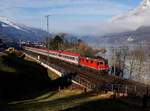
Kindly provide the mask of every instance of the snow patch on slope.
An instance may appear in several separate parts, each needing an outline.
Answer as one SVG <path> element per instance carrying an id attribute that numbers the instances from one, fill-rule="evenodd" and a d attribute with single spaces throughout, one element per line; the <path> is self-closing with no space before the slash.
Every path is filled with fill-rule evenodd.
<path id="1" fill-rule="evenodd" d="M 0 21 L 5 24 L 2 24 L 3 27 L 5 27 L 7 26 L 8 28 L 8 26 L 13 27 L 19 30 L 23 30 L 21 28 L 14 23 L 10 21 L 5 17 L 0 17 Z"/>
<path id="2" fill-rule="evenodd" d="M 143 9 L 146 8 L 150 8 L 150 0 L 143 0 L 141 4 L 141 5 Z"/>
<path id="3" fill-rule="evenodd" d="M 140 27 L 143 26 L 150 26 L 149 17 L 150 19 L 150 0 L 143 0 L 140 5 L 136 7 L 136 8 L 125 13 L 115 17 L 110 21 L 114 24 L 116 24 L 121 25 L 119 26 L 125 28 L 123 29 L 135 30 Z"/>
<path id="4" fill-rule="evenodd" d="M 8 25 L 4 24 L 2 24 L 2 27 L 10 27 Z"/>
<path id="5" fill-rule="evenodd" d="M 131 37 L 128 37 L 127 40 L 129 42 L 131 42 L 135 40 Z"/>

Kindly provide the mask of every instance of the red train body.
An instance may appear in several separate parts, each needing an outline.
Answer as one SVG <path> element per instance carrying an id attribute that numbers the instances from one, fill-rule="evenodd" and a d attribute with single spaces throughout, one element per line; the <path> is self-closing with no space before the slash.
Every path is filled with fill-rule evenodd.
<path id="1" fill-rule="evenodd" d="M 69 52 L 63 51 L 49 50 L 40 48 L 30 47 L 26 47 L 25 45 L 24 49 L 30 51 L 35 52 L 33 53 L 41 54 L 46 56 L 50 56 L 50 57 L 62 60 L 66 62 L 72 63 L 78 65 L 85 67 L 91 68 L 97 70 L 108 70 L 109 68 L 107 60 L 106 60 L 103 58 L 102 57 L 94 59 L 95 58 L 82 57 L 80 54 L 76 53 Z"/>
<path id="2" fill-rule="evenodd" d="M 109 68 L 106 60 L 102 59 L 95 59 L 83 57 L 80 57 L 79 63 L 82 67 L 83 66 L 91 68 L 98 70 L 108 70 Z"/>

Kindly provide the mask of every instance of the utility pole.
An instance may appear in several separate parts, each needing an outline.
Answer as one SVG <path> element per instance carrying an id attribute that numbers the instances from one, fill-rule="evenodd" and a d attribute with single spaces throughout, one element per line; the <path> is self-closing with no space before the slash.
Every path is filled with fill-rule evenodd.
<path id="1" fill-rule="evenodd" d="M 22 42 L 20 38 L 19 40 L 19 46 L 21 50 L 22 46 L 22 43 L 20 42 Z"/>
<path id="2" fill-rule="evenodd" d="M 47 61 L 49 66 L 49 19 L 50 15 L 47 15 L 45 16 L 47 20 L 47 42 L 48 52 Z"/>

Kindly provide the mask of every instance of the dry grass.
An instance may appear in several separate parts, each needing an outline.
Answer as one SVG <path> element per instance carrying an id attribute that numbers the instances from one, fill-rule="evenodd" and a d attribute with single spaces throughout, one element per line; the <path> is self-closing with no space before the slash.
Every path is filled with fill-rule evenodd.
<path id="1" fill-rule="evenodd" d="M 49 92 L 37 97 L 34 99 L 27 100 L 21 101 L 17 101 L 9 103 L 10 104 L 30 104 L 33 103 L 31 104 L 36 103 L 43 102 L 54 101 L 54 100 L 67 98 L 67 97 L 81 94 L 83 92 L 80 90 L 72 90 L 64 89 L 66 90 L 57 91 Z"/>
<path id="2" fill-rule="evenodd" d="M 55 73 L 48 69 L 48 76 L 52 79 L 50 80 L 55 80 L 59 78 L 59 76 Z"/>
<path id="3" fill-rule="evenodd" d="M 35 62 L 37 62 L 31 58 L 27 56 L 26 55 L 24 59 L 28 61 Z"/>
<path id="4" fill-rule="evenodd" d="M 6 72 L 10 72 L 15 73 L 16 71 L 16 69 L 11 67 L 4 63 L 4 58 L 3 60 L 2 56 L 0 56 L 0 71 Z"/>
<path id="5" fill-rule="evenodd" d="M 125 104 L 124 103 L 117 100 L 117 99 L 115 100 L 111 99 L 113 93 L 109 92 L 105 94 L 98 95 L 98 97 L 95 93 L 89 92 L 91 93 L 82 93 L 81 90 L 62 90 L 58 92 L 51 92 L 38 97 L 32 100 L 16 102 L 17 103 L 11 103 L 11 108 L 15 108 L 16 110 L 23 111 L 58 111 L 62 110 L 71 111 L 140 111 L 140 109 L 131 105 Z"/>
<path id="6" fill-rule="evenodd" d="M 101 95 L 98 96 L 92 93 L 86 94 L 82 93 L 82 91 L 80 90 L 70 90 L 66 89 L 68 90 L 62 90 L 58 92 L 51 92 L 43 95 L 31 100 L 21 101 L 9 103 L 12 105 L 12 104 L 16 106 L 17 104 L 18 106 L 16 107 L 20 109 L 19 110 L 26 109 L 24 110 L 33 111 L 40 110 L 47 111 L 64 110 L 70 108 L 75 107 L 81 104 L 83 104 L 89 102 L 100 100 L 107 99 L 111 97 L 112 93 L 109 93 Z M 41 106 L 40 108 L 38 105 L 38 104 Z"/>

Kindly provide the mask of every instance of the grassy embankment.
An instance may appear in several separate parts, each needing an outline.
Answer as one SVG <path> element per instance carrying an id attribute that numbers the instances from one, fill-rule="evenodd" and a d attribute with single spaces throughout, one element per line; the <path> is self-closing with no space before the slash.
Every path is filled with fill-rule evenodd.
<path id="1" fill-rule="evenodd" d="M 110 99 L 111 93 L 109 93 L 101 95 L 98 96 L 91 92 L 92 93 L 86 93 L 86 94 L 79 92 L 67 90 L 63 90 L 61 91 L 56 93 L 52 92 L 41 96 L 31 100 L 25 101 L 14 102 L 10 103 L 9 109 L 14 109 L 21 111 L 60 111 L 64 110 L 69 111 L 140 111 L 141 109 L 141 107 L 130 104 L 130 105 L 123 102 L 118 99 L 112 100 L 114 99 Z"/>
<path id="2" fill-rule="evenodd" d="M 58 89 L 58 87 L 63 87 L 69 85 L 70 83 L 65 82 L 66 77 L 59 78 L 57 77 L 51 79 L 49 75 L 53 75 L 55 74 L 50 71 L 46 71 L 48 70 L 35 62 L 24 60 L 26 59 L 20 58 L 18 57 L 13 54 L 6 56 L 1 56 L 0 59 L 0 82 L 1 98 L 1 102 L 15 100 L 31 98 L 37 97 L 39 95 L 45 93 L 43 92 L 53 91 Z"/>
<path id="3" fill-rule="evenodd" d="M 47 70 L 48 76 L 49 76 L 51 80 L 55 80 L 59 78 L 59 76 L 55 73 L 50 70 Z M 24 59 L 28 61 L 34 62 L 36 61 L 31 58 L 26 56 Z"/>
<path id="4" fill-rule="evenodd" d="M 15 68 L 13 68 L 9 66 L 6 64 L 4 64 L 4 58 L 0 57 L 0 71 L 9 72 L 14 72 L 15 73 L 16 72 Z"/>
<path id="5" fill-rule="evenodd" d="M 13 55 L 9 55 L 9 56 L 0 57 L 0 68 L 0 91 L 1 91 L 0 95 L 2 107 L 0 109 L 4 110 L 15 111 L 48 111 L 60 110 L 79 111 L 108 111 L 106 110 L 113 111 L 136 111 L 141 110 L 137 107 L 120 102 L 118 99 L 114 100 L 110 98 L 111 94 L 107 94 L 96 96 L 95 92 L 83 93 L 79 90 L 72 90 L 66 89 L 59 91 L 58 92 L 58 87 L 63 87 L 70 84 L 64 84 L 64 83 L 66 79 L 62 78 L 54 77 L 53 79 L 50 75 L 54 75 L 55 74 L 50 72 L 52 71 L 48 71 L 40 65 L 31 60 L 31 61 L 24 60 L 23 58 L 19 58 Z"/>

